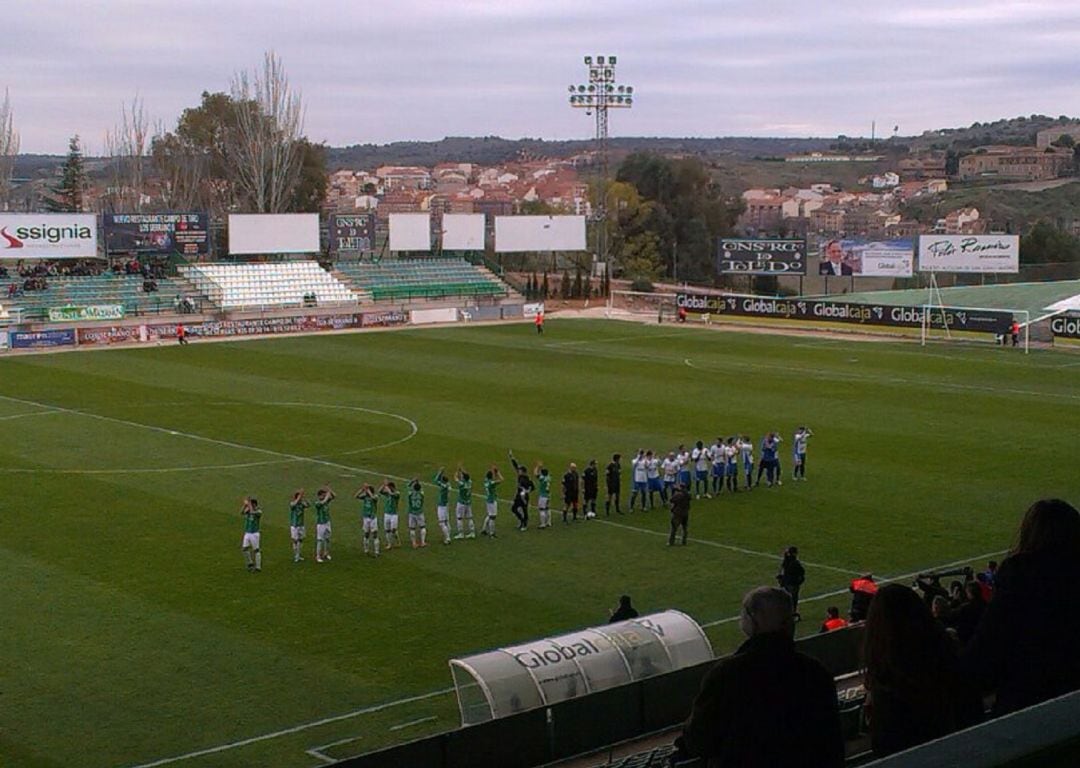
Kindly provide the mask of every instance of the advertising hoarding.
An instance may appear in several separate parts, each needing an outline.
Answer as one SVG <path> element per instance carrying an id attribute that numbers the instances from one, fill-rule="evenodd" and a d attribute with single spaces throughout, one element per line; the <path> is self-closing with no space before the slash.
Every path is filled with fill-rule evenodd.
<path id="1" fill-rule="evenodd" d="M 101 320 L 115 320 L 124 318 L 124 305 L 90 305 L 88 306 L 70 306 L 49 308 L 48 317 L 51 322 L 90 321 Z"/>
<path id="2" fill-rule="evenodd" d="M 721 238 L 718 242 L 717 271 L 721 274 L 775 275 L 806 275 L 806 241 L 801 239 L 764 239 L 742 238 Z"/>
<path id="3" fill-rule="evenodd" d="M 375 216 L 369 212 L 359 214 L 332 214 L 329 221 L 330 247 L 331 252 L 342 254 L 365 252 L 374 250 L 375 238 Z"/>
<path id="4" fill-rule="evenodd" d="M 1019 236 L 1013 235 L 920 235 L 918 269 L 922 272 L 1003 273 L 1019 273 L 1019 255 L 1020 249 Z"/>
<path id="5" fill-rule="evenodd" d="M 926 311 L 925 307 L 843 302 L 813 299 L 779 299 L 760 297 L 679 293 L 676 297 L 676 305 L 694 313 L 796 320 L 905 328 L 921 328 Z M 997 334 L 1007 331 L 1013 320 L 1012 312 L 948 307 L 931 307 L 928 324 L 936 328 L 946 325 L 953 331 L 987 332 Z"/>
<path id="6" fill-rule="evenodd" d="M 557 216 L 496 216 L 495 221 L 495 252 L 530 252 L 581 251 L 586 250 L 586 238 L 585 217 L 569 215 Z"/>
<path id="7" fill-rule="evenodd" d="M 318 214 L 311 213 L 293 214 L 228 214 L 228 246 L 230 255 L 246 255 L 288 253 L 316 253 L 320 251 Z"/>
<path id="8" fill-rule="evenodd" d="M 1053 318 L 1051 321 L 1051 330 L 1055 338 L 1080 339 L 1080 314 L 1070 314 Z"/>
<path id="9" fill-rule="evenodd" d="M 431 251 L 431 222 L 429 213 L 391 213 L 389 217 L 389 249 L 394 252 Z"/>
<path id="10" fill-rule="evenodd" d="M 207 213 L 165 213 L 161 214 L 103 214 L 103 226 L 106 252 L 110 255 L 122 254 L 164 256 L 179 255 L 197 257 L 209 254 L 209 218 Z"/>
<path id="11" fill-rule="evenodd" d="M 913 276 L 914 254 L 914 245 L 912 241 L 903 239 L 891 240 L 836 239 L 825 242 L 821 249 L 819 275 L 848 275 L 874 277 L 909 277 Z"/>
<path id="12" fill-rule="evenodd" d="M 481 214 L 444 214 L 442 222 L 443 231 L 442 236 L 442 250 L 482 251 L 485 246 L 485 216 Z"/>
<path id="13" fill-rule="evenodd" d="M 38 331 L 33 332 L 13 331 L 9 334 L 10 347 L 14 349 L 37 348 L 46 348 L 62 346 L 72 346 L 76 344 L 76 334 L 75 329 L 62 329 L 58 330 Z"/>
<path id="14" fill-rule="evenodd" d="M 60 213 L 16 214 L 0 212 L 0 259 L 46 259 L 97 258 L 97 220 L 95 214 Z"/>

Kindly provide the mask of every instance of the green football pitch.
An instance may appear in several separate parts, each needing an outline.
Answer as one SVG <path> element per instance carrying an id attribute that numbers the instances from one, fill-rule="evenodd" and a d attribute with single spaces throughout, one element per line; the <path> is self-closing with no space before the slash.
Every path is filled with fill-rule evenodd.
<path id="1" fill-rule="evenodd" d="M 1080 365 L 1073 354 L 1043 350 L 1026 357 L 1010 349 L 761 335 L 729 330 L 556 319 L 539 339 L 528 324 L 417 330 L 13 357 L 0 361 L 0 471 L 5 487 L 0 529 L 3 628 L 0 645 L 0 763 L 6 766 L 312 766 L 457 725 L 447 662 L 449 658 L 604 622 L 619 593 L 630 593 L 642 612 L 678 607 L 705 625 L 718 654 L 734 648 L 740 594 L 774 578 L 782 548 L 797 543 L 808 566 L 803 631 L 814 632 L 828 603 L 847 606 L 843 592 L 852 574 L 865 570 L 896 578 L 948 564 L 983 561 L 1007 548 L 1024 507 L 1043 495 L 1080 500 L 1075 458 L 1080 424 Z M 540 458 L 559 476 L 568 462 L 630 454 L 728 434 L 780 430 L 787 474 L 792 431 L 803 422 L 813 428 L 806 481 L 693 503 L 688 547 L 666 547 L 667 513 L 651 511 L 520 533 L 502 502 L 498 538 L 440 544 L 428 487 L 429 548 L 362 556 L 354 491 L 362 481 L 421 476 L 462 463 L 478 478 L 493 461 L 508 475 L 507 448 L 529 464 Z M 286 502 L 294 488 L 334 487 L 334 561 L 314 563 L 310 520 L 305 563 L 291 562 Z M 263 505 L 263 572 L 247 573 L 241 553 L 241 497 L 256 494 Z"/>

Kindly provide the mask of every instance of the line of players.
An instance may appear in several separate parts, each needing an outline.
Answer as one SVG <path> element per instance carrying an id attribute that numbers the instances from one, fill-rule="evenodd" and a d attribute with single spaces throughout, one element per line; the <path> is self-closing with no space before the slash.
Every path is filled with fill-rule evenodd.
<path id="1" fill-rule="evenodd" d="M 681 445 L 662 459 L 651 450 L 640 450 L 632 462 L 633 482 L 629 506 L 631 513 L 640 496 L 642 510 L 654 507 L 656 494 L 666 504 L 676 485 L 691 490 L 691 478 L 698 498 L 738 491 L 740 458 L 747 490 L 759 484 L 764 475 L 769 486 L 780 485 L 779 434 L 771 431 L 762 441 L 756 481 L 751 482 L 755 465 L 750 437 L 717 438 L 716 444 L 707 447 L 699 440 L 690 452 Z M 399 509 L 402 495 L 393 481 L 387 478 L 378 489 L 365 482 L 353 496 L 360 501 L 363 553 L 378 557 L 381 550 L 377 512 L 381 500 L 386 550 L 399 546 Z M 449 517 L 451 482 L 442 466 L 431 479 L 437 490 L 436 515 L 445 546 L 455 539 L 476 539 L 472 510 L 473 478 L 459 465 L 454 475 L 456 534 L 452 535 Z M 316 563 L 331 561 L 331 504 L 337 496 L 328 486 L 318 489 L 314 505 L 306 501 L 304 488 L 296 491 L 289 502 L 290 530 L 294 563 L 303 561 L 302 548 L 306 534 L 305 513 L 312 505 L 316 516 Z M 528 529 L 530 494 L 538 490 L 539 530 L 551 527 L 551 473 L 540 461 L 531 472 L 509 452 L 509 458 L 516 474 L 516 491 L 511 507 L 520 531 Z M 576 463 L 571 463 L 562 478 L 563 523 L 578 519 L 579 508 L 587 519 L 595 518 L 600 474 L 593 458 L 579 477 Z M 248 571 L 261 572 L 261 508 L 255 497 L 245 497 L 240 512 L 244 519 L 242 549 Z M 420 479 L 414 478 L 407 483 L 406 504 L 410 543 L 414 549 L 428 546 L 424 509 L 425 496 Z M 499 486 L 505 479 L 494 463 L 483 477 L 486 515 L 480 533 L 495 539 Z M 620 515 L 621 455 L 616 453 L 605 469 L 606 490 L 605 513 L 609 515 L 613 508 Z M 813 432 L 800 426 L 793 437 L 793 480 L 805 480 L 807 442 Z"/>
<path id="2" fill-rule="evenodd" d="M 690 451 L 682 444 L 662 458 L 659 453 L 642 449 L 632 461 L 633 481 L 629 507 L 632 512 L 639 496 L 643 508 L 655 506 L 655 497 L 659 495 L 661 502 L 666 503 L 676 485 L 681 485 L 698 498 L 709 498 L 727 491 L 733 493 L 738 491 L 742 474 L 745 491 L 759 486 L 764 475 L 768 486 L 782 485 L 779 451 L 782 438 L 776 431 L 767 434 L 760 443 L 761 459 L 756 465 L 754 458 L 754 444 L 748 436 L 718 437 L 713 445 L 706 445 L 700 439 Z M 808 427 L 799 426 L 793 436 L 793 481 L 805 480 L 807 444 L 813 433 Z"/>

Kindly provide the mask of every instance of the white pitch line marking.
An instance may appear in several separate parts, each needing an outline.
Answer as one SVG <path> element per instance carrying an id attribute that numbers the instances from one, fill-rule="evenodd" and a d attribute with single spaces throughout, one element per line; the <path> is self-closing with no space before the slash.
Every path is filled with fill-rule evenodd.
<path id="1" fill-rule="evenodd" d="M 777 562 L 781 559 L 779 555 L 709 540 L 689 537 L 687 541 L 732 551 L 738 553 L 772 560 Z M 606 520 L 597 520 L 604 524 L 644 534 L 658 536 L 666 538 L 670 534 L 662 532 Z M 820 569 L 827 570 L 847 575 L 859 575 L 859 571 L 803 560 L 803 565 Z"/>
<path id="2" fill-rule="evenodd" d="M 77 469 L 69 468 L 0 468 L 0 474 L 110 475 L 127 474 L 156 474 L 241 469 L 300 461 L 319 461 L 326 456 L 301 457 L 269 451 L 286 458 L 265 461 L 180 467 L 142 468 Z M 357 411 L 390 417 L 406 423 L 410 428 L 409 435 L 381 444 L 336 453 L 327 455 L 347 456 L 389 448 L 411 440 L 419 431 L 416 422 L 402 415 L 358 406 L 333 404 L 287 402 L 259 402 L 250 405 L 323 408 Z M 51 409 L 18 416 L 25 416 L 58 413 L 76 414 L 151 429 L 174 436 L 191 438 L 266 453 L 265 449 L 222 441 L 169 429 L 101 416 L 90 412 L 45 405 L 0 395 L 4 399 Z M 233 402 L 201 404 L 206 406 L 239 405 Z"/>
<path id="3" fill-rule="evenodd" d="M 998 556 L 1007 552 L 1009 550 L 999 550 L 957 560 L 952 562 L 928 567 L 912 572 L 894 576 L 882 577 L 878 582 L 879 584 L 892 583 L 913 578 L 921 574 L 945 569 Z M 800 597 L 799 604 L 813 602 L 848 593 L 850 589 L 846 587 L 804 598 Z M 734 622 L 740 619 L 741 614 L 700 624 L 701 628 L 708 628 Z"/>
<path id="4" fill-rule="evenodd" d="M 388 730 L 392 732 L 401 730 L 425 723 L 435 721 L 437 720 L 437 716 L 432 715 L 427 717 L 416 719 L 392 726 Z"/>
<path id="5" fill-rule="evenodd" d="M 185 760 L 218 753 L 291 734 L 300 732 L 324 725 L 351 719 L 361 715 L 374 713 L 404 704 L 425 700 L 452 693 L 455 689 L 451 687 L 444 689 L 363 708 L 346 713 L 302 724 L 270 733 L 199 750 L 176 756 L 164 758 L 134 766 L 131 768 L 152 768 Z"/>
<path id="6" fill-rule="evenodd" d="M 44 410 L 18 414 L 0 417 L 0 421 L 6 421 L 31 417 L 47 415 L 51 415 L 56 413 L 60 413 L 60 411 L 53 409 L 48 410 Z"/>

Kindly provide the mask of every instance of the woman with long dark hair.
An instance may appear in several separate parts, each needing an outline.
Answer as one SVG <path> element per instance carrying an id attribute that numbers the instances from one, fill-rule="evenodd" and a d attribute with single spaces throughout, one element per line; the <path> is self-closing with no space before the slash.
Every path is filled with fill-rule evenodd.
<path id="1" fill-rule="evenodd" d="M 873 752 L 878 756 L 891 754 L 945 735 L 978 722 L 982 716 L 981 701 L 974 688 L 962 677 L 954 641 L 934 618 L 923 600 L 911 588 L 893 583 L 879 589 L 870 605 L 864 636 L 864 682 L 868 693 L 867 714 Z"/>
<path id="2" fill-rule="evenodd" d="M 985 692 L 996 692 L 993 714 L 1004 714 L 1080 689 L 1080 656 L 1075 649 L 1080 633 L 1080 512 L 1060 498 L 1035 501 L 1023 518 L 1015 545 L 994 576 L 994 594 L 963 656 L 965 667 Z"/>

